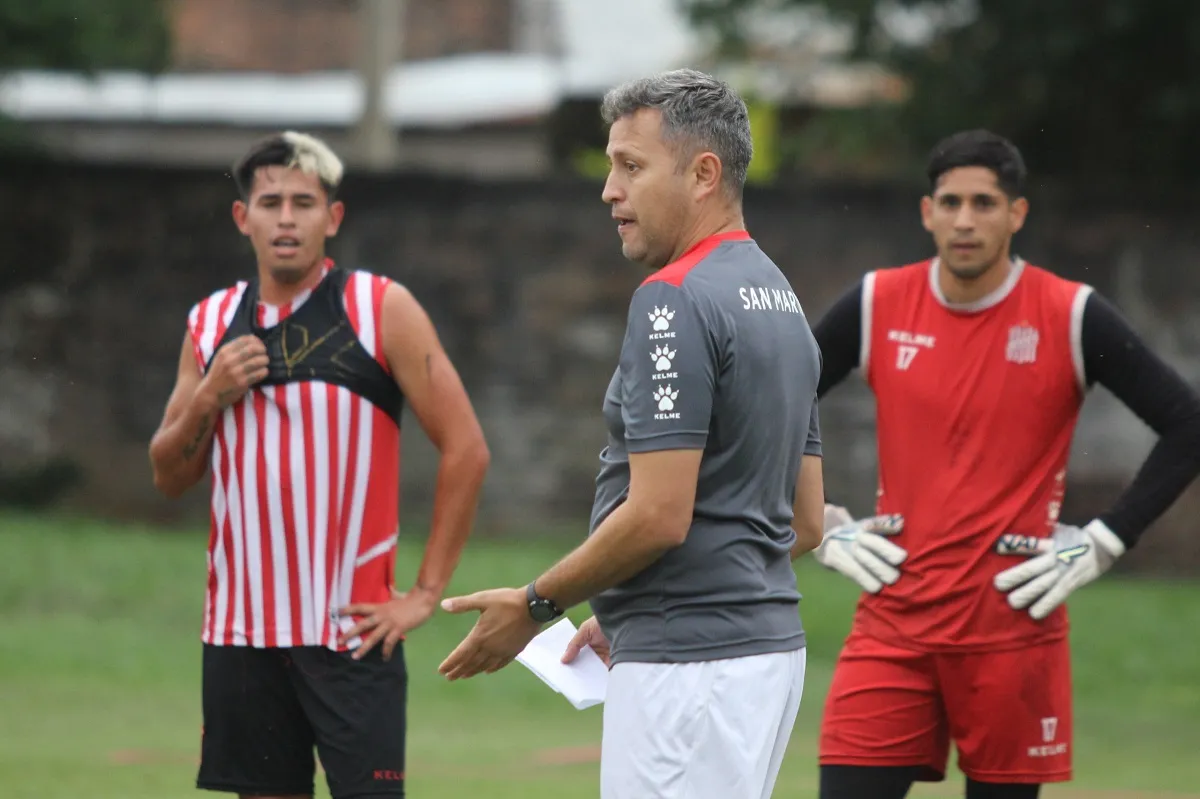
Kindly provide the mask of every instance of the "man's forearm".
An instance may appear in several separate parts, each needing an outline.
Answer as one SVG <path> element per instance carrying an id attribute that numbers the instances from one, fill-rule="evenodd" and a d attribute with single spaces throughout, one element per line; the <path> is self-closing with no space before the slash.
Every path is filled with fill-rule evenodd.
<path id="1" fill-rule="evenodd" d="M 812 542 L 798 537 L 790 552 L 790 559 L 794 561 L 806 554 L 816 549 Z"/>
<path id="2" fill-rule="evenodd" d="M 648 567 L 676 545 L 659 535 L 661 528 L 638 513 L 637 509 L 626 502 L 612 512 L 587 540 L 536 580 L 535 589 L 540 596 L 553 600 L 561 609 L 565 610 L 633 577 Z"/>
<path id="3" fill-rule="evenodd" d="M 1147 457 L 1132 482 L 1111 508 L 1098 516 L 1122 541 L 1128 549 L 1135 545 L 1144 531 L 1169 509 L 1200 472 L 1200 415 L 1186 420 L 1172 429 L 1164 432 Z"/>
<path id="4" fill-rule="evenodd" d="M 805 453 L 801 459 L 801 466 L 797 479 L 793 507 L 792 527 L 796 540 L 790 550 L 790 557 L 793 561 L 822 544 L 824 533 L 825 503 L 824 498 L 823 461 L 820 451 L 817 425 L 814 407 L 814 416 L 810 424 L 812 429 Z"/>
<path id="5" fill-rule="evenodd" d="M 1148 346 L 1114 306 L 1094 290 L 1087 297 L 1079 333 L 1085 373 L 1089 380 L 1102 385 L 1157 434 L 1159 439 L 1139 469 L 1134 479 L 1112 507 L 1098 518 L 1130 549 L 1135 545 L 1143 532 L 1170 507 L 1200 471 L 1200 397 L 1187 381 Z"/>
<path id="6" fill-rule="evenodd" d="M 457 567 L 475 520 L 480 495 L 489 461 L 487 446 L 481 442 L 443 453 L 439 464 L 431 529 L 424 556 L 416 580 L 416 588 L 440 598 L 444 592 Z"/>
<path id="7" fill-rule="evenodd" d="M 151 443 L 150 456 L 153 469 L 155 486 L 163 493 L 173 498 L 180 496 L 203 476 L 207 467 L 207 458 L 220 405 L 216 397 L 212 397 L 202 388 L 198 387 L 193 397 L 179 417 L 157 434 Z"/>

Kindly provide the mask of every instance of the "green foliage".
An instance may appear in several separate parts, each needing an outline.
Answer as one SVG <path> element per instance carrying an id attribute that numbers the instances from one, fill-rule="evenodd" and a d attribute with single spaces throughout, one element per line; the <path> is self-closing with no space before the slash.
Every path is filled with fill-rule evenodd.
<path id="1" fill-rule="evenodd" d="M 88 72 L 104 69 L 127 69 L 155 72 L 165 69 L 170 62 L 171 42 L 164 0 L 0 0 L 0 70 L 29 68 L 82 71 Z"/>
<path id="2" fill-rule="evenodd" d="M 919 163 L 907 156 L 913 151 L 913 140 L 905 130 L 899 113 L 894 107 L 881 105 L 860 109 L 831 109 L 814 115 L 801 127 L 781 142 L 781 161 L 795 167 L 802 167 L 807 173 L 833 179 L 842 178 L 869 179 L 883 177 L 916 181 L 920 179 Z"/>
<path id="3" fill-rule="evenodd" d="M 897 111 L 894 129 L 904 130 L 910 157 L 920 157 L 940 137 L 966 127 L 987 127 L 1013 138 L 1022 148 L 1035 174 L 1099 179 L 1120 176 L 1176 183 L 1200 177 L 1200 160 L 1192 157 L 1191 145 L 1200 135 L 1200 5 L 1172 0 L 980 0 L 968 5 L 959 0 L 889 0 L 891 8 L 921 9 L 960 22 L 942 27 L 928 43 L 907 46 L 890 35 L 877 0 L 681 0 L 698 26 L 717 33 L 726 51 L 742 49 L 748 11 L 776 6 L 803 5 L 823 7 L 831 17 L 851 23 L 856 32 L 854 57 L 873 58 L 901 72 L 912 82 L 912 98 Z"/>

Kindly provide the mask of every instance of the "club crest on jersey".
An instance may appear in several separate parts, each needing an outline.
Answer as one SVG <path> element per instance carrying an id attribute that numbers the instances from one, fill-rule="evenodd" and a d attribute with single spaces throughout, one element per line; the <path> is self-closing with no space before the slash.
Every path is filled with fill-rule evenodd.
<path id="1" fill-rule="evenodd" d="M 1018 364 L 1030 364 L 1036 361 L 1039 334 L 1037 329 L 1027 324 L 1020 324 L 1010 328 L 1008 338 L 1006 350 L 1006 359 L 1010 362 Z"/>

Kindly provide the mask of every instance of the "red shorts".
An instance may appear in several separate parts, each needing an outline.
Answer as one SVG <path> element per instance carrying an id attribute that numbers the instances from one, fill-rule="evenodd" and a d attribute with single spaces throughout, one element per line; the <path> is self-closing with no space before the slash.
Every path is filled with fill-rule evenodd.
<path id="1" fill-rule="evenodd" d="M 951 740 L 957 745 L 959 767 L 970 779 L 996 783 L 1044 783 L 1068 781 L 1072 778 L 1071 745 L 1072 741 L 1070 651 L 1067 639 L 1014 650 L 971 654 L 923 653 L 898 647 L 852 632 L 839 657 L 826 703 L 820 738 L 820 763 L 826 765 L 893 766 L 924 766 L 923 781 L 939 781 L 945 777 Z"/>

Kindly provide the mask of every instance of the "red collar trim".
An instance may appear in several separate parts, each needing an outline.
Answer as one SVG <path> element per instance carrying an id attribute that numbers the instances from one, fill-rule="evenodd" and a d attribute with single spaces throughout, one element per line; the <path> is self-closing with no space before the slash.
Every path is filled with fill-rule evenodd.
<path id="1" fill-rule="evenodd" d="M 678 260 L 682 260 L 690 257 L 698 250 L 702 248 L 710 252 L 725 241 L 746 240 L 750 240 L 750 235 L 747 230 L 742 229 L 715 234 L 703 239 L 682 255 Z"/>
<path id="2" fill-rule="evenodd" d="M 687 251 L 675 261 L 665 266 L 647 278 L 642 285 L 654 282 L 666 282 L 676 286 L 680 285 L 688 272 L 713 251 L 722 244 L 728 241 L 739 241 L 750 240 L 750 235 L 747 230 L 742 229 L 715 234 L 703 239 Z"/>

